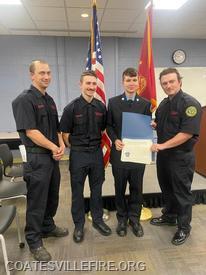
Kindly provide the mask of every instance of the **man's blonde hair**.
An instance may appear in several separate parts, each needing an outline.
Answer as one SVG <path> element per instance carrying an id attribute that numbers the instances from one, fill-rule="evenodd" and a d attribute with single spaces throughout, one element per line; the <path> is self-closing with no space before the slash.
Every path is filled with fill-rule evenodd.
<path id="1" fill-rule="evenodd" d="M 44 64 L 49 64 L 45 61 L 43 60 L 33 60 L 29 67 L 29 69 L 30 73 L 34 73 L 35 71 L 36 65 L 37 63 Z"/>

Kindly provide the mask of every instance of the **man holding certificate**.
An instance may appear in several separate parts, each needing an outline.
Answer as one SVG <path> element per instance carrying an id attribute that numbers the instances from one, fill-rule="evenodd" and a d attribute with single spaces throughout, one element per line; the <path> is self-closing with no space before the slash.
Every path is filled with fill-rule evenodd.
<path id="1" fill-rule="evenodd" d="M 185 93 L 181 90 L 182 82 L 182 78 L 179 73 L 175 68 L 169 68 L 162 71 L 159 78 L 161 86 L 167 96 L 159 105 L 155 115 L 156 117 L 152 125 L 157 131 L 157 144 L 153 144 L 151 150 L 157 153 L 157 174 L 165 205 L 160 217 L 154 218 L 149 222 L 153 225 L 160 226 L 170 225 L 168 226 L 177 226 L 178 228 L 171 241 L 175 245 L 180 245 L 184 243 L 189 236 L 191 231 L 192 207 L 193 202 L 191 188 L 195 165 L 195 161 L 193 149 L 199 135 L 201 112 L 201 106 L 197 100 L 191 96 Z"/>
<path id="2" fill-rule="evenodd" d="M 117 234 L 122 237 L 127 234 L 127 227 L 128 219 L 135 236 L 140 237 L 144 235 L 143 229 L 140 223 L 139 223 L 143 200 L 142 195 L 142 191 L 143 177 L 145 168 L 145 164 L 141 163 L 121 161 L 121 154 L 124 147 L 124 144 L 122 140 L 122 123 L 123 113 L 127 113 L 142 114 L 151 116 L 150 106 L 150 102 L 137 95 L 138 85 L 138 75 L 136 69 L 132 68 L 127 68 L 122 75 L 122 82 L 124 90 L 124 93 L 109 100 L 108 107 L 107 132 L 112 142 L 111 156 L 110 161 L 112 165 L 112 171 L 115 183 L 115 196 L 118 224 L 116 230 Z M 129 190 L 130 192 L 128 202 L 126 199 L 125 194 L 127 183 L 129 181 Z M 140 128 L 139 131 L 143 131 Z"/>

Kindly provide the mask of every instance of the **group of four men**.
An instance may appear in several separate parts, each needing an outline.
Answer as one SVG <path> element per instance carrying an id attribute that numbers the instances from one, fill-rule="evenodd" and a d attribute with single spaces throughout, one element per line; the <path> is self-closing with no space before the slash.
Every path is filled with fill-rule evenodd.
<path id="1" fill-rule="evenodd" d="M 90 204 L 93 227 L 103 235 L 108 236 L 112 231 L 103 221 L 102 197 L 101 193 L 104 180 L 104 166 L 102 149 L 100 148 L 102 132 L 106 129 L 112 144 L 110 161 L 115 184 L 115 196 L 118 222 L 116 230 L 117 234 L 122 237 L 127 234 L 128 222 L 135 236 L 140 237 L 144 235 L 143 229 L 140 223 L 140 217 L 143 200 L 142 195 L 143 176 L 145 168 L 144 164 L 121 162 L 121 151 L 124 145 L 121 139 L 122 127 L 122 112 L 140 113 L 151 116 L 150 103 L 137 94 L 138 86 L 138 78 L 137 71 L 133 68 L 128 68 L 122 73 L 123 94 L 110 99 L 107 112 L 105 105 L 94 97 L 97 86 L 97 79 L 94 71 L 83 72 L 80 79 L 81 95 L 66 106 L 59 123 L 56 105 L 51 97 L 47 94 L 46 90 L 51 80 L 51 72 L 47 62 L 40 60 L 35 60 L 30 64 L 31 87 L 19 95 L 12 103 L 16 126 L 22 142 L 26 146 L 27 160 L 24 164 L 24 178 L 27 184 L 27 202 L 25 236 L 31 252 L 36 260 L 49 261 L 52 257 L 43 245 L 42 238 L 47 237 L 62 237 L 68 235 L 68 230 L 55 225 L 54 218 L 58 205 L 60 180 L 59 161 L 65 152 L 65 145 L 70 147 L 70 156 L 69 165 L 72 195 L 72 216 L 75 227 L 73 234 L 73 240 L 78 243 L 84 240 L 84 230 L 85 216 L 83 192 L 85 179 L 88 175 L 91 193 Z M 160 75 L 160 81 L 163 89 L 168 96 L 160 105 L 156 113 L 156 120 L 150 125 L 157 129 L 158 143 L 152 145 L 151 150 L 157 153 L 157 173 L 165 204 L 162 217 L 152 219 L 150 224 L 159 225 L 178 225 L 178 230 L 172 240 L 173 244 L 177 245 L 182 243 L 189 237 L 192 205 L 191 185 L 194 169 L 194 156 L 192 150 L 194 144 L 198 136 L 201 110 L 200 104 L 193 98 L 181 90 L 181 78 L 178 71 L 172 67 L 163 71 Z M 127 182 L 129 182 L 129 197 L 126 201 L 125 194 Z"/>

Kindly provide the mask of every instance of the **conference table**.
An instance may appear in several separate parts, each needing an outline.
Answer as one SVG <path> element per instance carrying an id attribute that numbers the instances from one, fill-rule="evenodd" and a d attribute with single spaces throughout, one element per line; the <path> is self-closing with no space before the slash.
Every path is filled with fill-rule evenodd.
<path id="1" fill-rule="evenodd" d="M 0 132 L 0 144 L 6 143 L 7 145 L 8 143 L 9 148 L 13 150 L 16 149 L 18 149 L 18 147 L 21 143 L 18 132 Z"/>

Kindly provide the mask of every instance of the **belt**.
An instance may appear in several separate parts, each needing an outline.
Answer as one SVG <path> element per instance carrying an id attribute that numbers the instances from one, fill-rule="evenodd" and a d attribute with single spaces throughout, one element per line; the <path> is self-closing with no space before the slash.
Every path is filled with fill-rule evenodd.
<path id="1" fill-rule="evenodd" d="M 26 147 L 26 152 L 28 153 L 32 153 L 47 154 L 51 154 L 51 151 L 45 148 L 37 147 Z"/>
<path id="2" fill-rule="evenodd" d="M 96 151 L 99 147 L 99 145 L 95 146 L 77 146 L 73 145 L 75 146 L 71 146 L 71 150 L 78 151 L 91 152 Z"/>
<path id="3" fill-rule="evenodd" d="M 171 149 L 163 150 L 158 152 L 158 154 L 165 155 L 173 155 L 178 154 L 176 155 L 180 154 L 184 154 L 193 152 L 193 150 L 174 150 L 173 148 Z"/>

